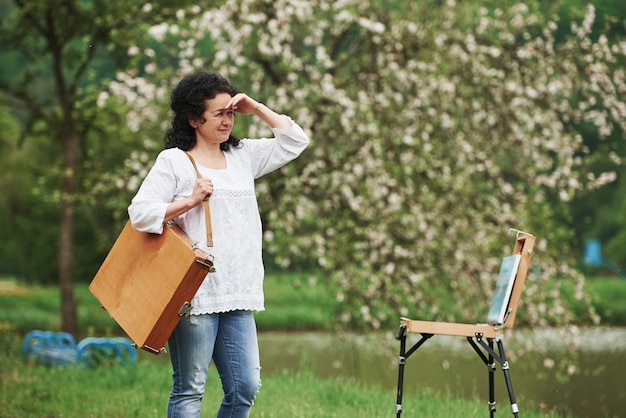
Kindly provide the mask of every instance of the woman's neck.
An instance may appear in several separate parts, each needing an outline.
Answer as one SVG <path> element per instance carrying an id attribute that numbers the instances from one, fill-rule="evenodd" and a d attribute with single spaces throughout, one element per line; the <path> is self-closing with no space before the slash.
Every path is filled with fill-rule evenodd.
<path id="1" fill-rule="evenodd" d="M 190 152 L 198 164 L 205 167 L 213 169 L 226 169 L 226 159 L 224 153 L 220 148 L 219 144 L 204 144 L 198 143 L 188 152 Z"/>

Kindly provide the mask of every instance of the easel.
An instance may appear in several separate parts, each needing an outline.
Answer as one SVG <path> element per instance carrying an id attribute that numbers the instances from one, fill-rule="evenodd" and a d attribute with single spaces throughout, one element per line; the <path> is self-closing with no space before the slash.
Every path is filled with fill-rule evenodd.
<path id="1" fill-rule="evenodd" d="M 467 324 L 423 321 L 401 318 L 401 323 L 397 336 L 400 343 L 398 383 L 396 406 L 396 417 L 401 418 L 405 361 L 429 339 L 435 335 L 443 335 L 465 337 L 470 345 L 488 368 L 489 396 L 488 406 L 491 418 L 493 418 L 496 410 L 495 402 L 494 374 L 496 367 L 496 362 L 500 365 L 503 371 L 513 415 L 517 418 L 519 413 L 510 377 L 509 364 L 506 358 L 503 341 L 504 335 L 504 330 L 513 328 L 519 303 L 534 247 L 535 237 L 528 233 L 510 228 L 509 233 L 514 232 L 517 238 L 513 253 L 521 256 L 512 291 L 507 306 L 505 320 L 500 324 Z M 407 333 L 420 333 L 421 337 L 407 352 L 406 348 Z M 497 346 L 498 352 L 494 351 L 494 340 Z"/>

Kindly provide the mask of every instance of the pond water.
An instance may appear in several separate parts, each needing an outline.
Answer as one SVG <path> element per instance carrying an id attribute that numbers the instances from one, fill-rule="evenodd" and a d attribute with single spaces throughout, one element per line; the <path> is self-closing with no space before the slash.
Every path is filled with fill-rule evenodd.
<path id="1" fill-rule="evenodd" d="M 504 343 L 516 399 L 522 417 L 525 406 L 532 405 L 569 414 L 577 418 L 626 417 L 626 328 L 589 328 L 590 329 L 528 331 L 520 330 L 506 331 Z M 321 377 L 340 377 L 395 390 L 397 383 L 399 342 L 395 338 L 395 334 L 305 333 L 279 333 L 261 332 L 259 336 L 263 373 L 280 373 L 284 371 L 308 370 Z M 407 360 L 404 384 L 404 415 L 410 416 L 411 394 L 420 391 L 434 393 L 448 393 L 457 396 L 484 401 L 487 417 L 488 369 L 463 337 L 433 336 Z M 498 364 L 495 387 L 498 416 L 510 416 L 510 405 L 502 371 Z M 396 398 L 394 394 L 389 400 L 390 416 L 394 415 Z M 419 335 L 409 334 L 407 349 L 419 339 Z"/>

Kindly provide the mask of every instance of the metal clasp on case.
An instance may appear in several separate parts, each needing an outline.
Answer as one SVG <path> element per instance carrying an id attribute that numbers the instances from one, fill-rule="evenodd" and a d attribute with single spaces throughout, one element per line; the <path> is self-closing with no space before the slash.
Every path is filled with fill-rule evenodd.
<path id="1" fill-rule="evenodd" d="M 188 302 L 184 302 L 180 309 L 179 308 L 178 314 L 180 317 L 187 316 L 190 314 L 192 307 L 192 305 Z"/>

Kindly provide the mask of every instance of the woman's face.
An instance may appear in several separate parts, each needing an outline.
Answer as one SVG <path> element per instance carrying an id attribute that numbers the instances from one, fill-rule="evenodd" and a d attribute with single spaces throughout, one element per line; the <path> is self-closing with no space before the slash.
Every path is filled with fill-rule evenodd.
<path id="1" fill-rule="evenodd" d="M 216 144 L 224 142 L 228 139 L 233 127 L 234 119 L 234 110 L 225 108 L 231 98 L 230 94 L 226 93 L 218 93 L 214 98 L 205 100 L 206 109 L 200 120 L 190 121 L 191 125 L 196 129 L 196 140 Z"/>

